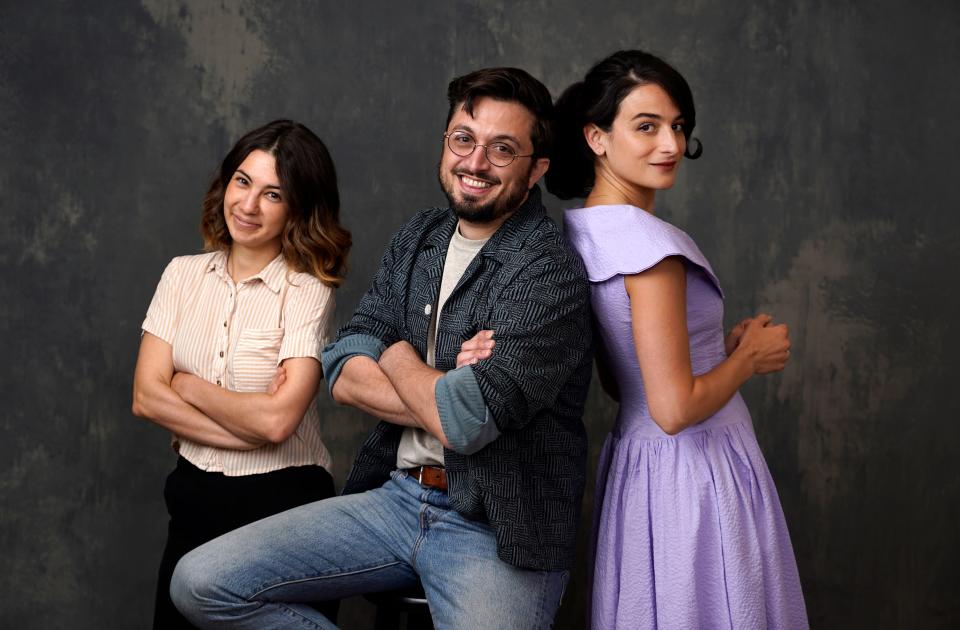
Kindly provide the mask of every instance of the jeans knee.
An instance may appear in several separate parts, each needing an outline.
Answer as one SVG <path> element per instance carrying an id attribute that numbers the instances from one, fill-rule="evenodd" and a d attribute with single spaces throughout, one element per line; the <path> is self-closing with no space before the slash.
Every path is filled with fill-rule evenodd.
<path id="1" fill-rule="evenodd" d="M 210 564 L 198 559 L 196 553 L 189 553 L 180 559 L 174 570 L 169 587 L 170 597 L 177 609 L 193 623 L 197 623 L 196 616 L 201 608 L 206 608 L 214 598 L 210 588 L 215 578 L 206 571 Z"/>

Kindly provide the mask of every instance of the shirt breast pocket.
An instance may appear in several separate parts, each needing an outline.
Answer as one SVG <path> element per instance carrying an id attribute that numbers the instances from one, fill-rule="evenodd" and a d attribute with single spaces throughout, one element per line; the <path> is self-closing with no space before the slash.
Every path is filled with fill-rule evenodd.
<path id="1" fill-rule="evenodd" d="M 279 353 L 284 333 L 284 329 L 247 329 L 242 331 L 236 345 L 232 362 L 235 390 L 239 392 L 265 392 L 276 371 Z"/>

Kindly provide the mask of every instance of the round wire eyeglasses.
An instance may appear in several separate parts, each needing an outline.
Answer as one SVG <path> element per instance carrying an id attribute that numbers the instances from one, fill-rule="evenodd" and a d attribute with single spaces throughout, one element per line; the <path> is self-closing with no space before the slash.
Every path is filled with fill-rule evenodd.
<path id="1" fill-rule="evenodd" d="M 499 167 L 505 167 L 510 165 L 518 158 L 524 158 L 531 157 L 536 154 L 520 155 L 510 145 L 503 142 L 494 142 L 486 145 L 478 143 L 470 134 L 462 131 L 454 131 L 443 134 L 450 151 L 459 157 L 469 157 L 477 147 L 483 147 L 486 160 L 493 165 Z"/>

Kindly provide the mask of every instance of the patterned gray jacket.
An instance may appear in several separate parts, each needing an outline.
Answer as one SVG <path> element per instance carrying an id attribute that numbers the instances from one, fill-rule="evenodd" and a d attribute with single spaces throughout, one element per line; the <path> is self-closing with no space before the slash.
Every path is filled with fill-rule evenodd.
<path id="1" fill-rule="evenodd" d="M 573 564 L 575 540 L 585 482 L 586 434 L 581 418 L 591 372 L 591 329 L 588 284 L 581 259 L 569 249 L 556 223 L 544 211 L 538 186 L 532 189 L 525 203 L 494 234 L 466 270 L 445 305 L 436 335 L 436 369 L 452 371 L 461 344 L 482 329 L 494 329 L 496 342 L 493 357 L 471 366 L 485 403 L 501 435 L 471 456 L 444 449 L 450 505 L 466 518 L 488 522 L 496 532 L 499 558 L 513 565 L 536 570 L 565 570 Z M 362 299 L 351 321 L 339 331 L 338 340 L 353 335 L 372 335 L 387 345 L 405 339 L 424 357 L 430 316 L 424 305 L 436 305 L 445 255 L 458 219 L 450 209 L 433 208 L 419 213 L 395 234 L 384 255 L 370 289 Z M 381 486 L 394 468 L 402 427 L 381 421 L 361 448 L 345 485 L 344 494 L 360 492 Z"/>

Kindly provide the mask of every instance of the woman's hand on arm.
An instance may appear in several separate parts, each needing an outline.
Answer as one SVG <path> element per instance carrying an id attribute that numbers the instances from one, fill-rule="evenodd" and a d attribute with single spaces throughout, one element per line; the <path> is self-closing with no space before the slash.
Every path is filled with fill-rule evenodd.
<path id="1" fill-rule="evenodd" d="M 726 355 L 729 356 L 735 351 L 747 327 L 754 318 L 745 318 L 736 324 L 724 338 L 724 346 Z"/>
<path id="2" fill-rule="evenodd" d="M 276 394 L 280 387 L 286 380 L 286 369 L 281 365 L 277 369 L 271 381 L 268 385 L 266 392 L 267 394 L 272 395 Z"/>
<path id="3" fill-rule="evenodd" d="M 177 435 L 208 446 L 238 450 L 251 450 L 263 445 L 263 440 L 244 439 L 231 432 L 185 401 L 170 387 L 174 372 L 171 346 L 160 338 L 145 332 L 142 338 L 134 378 L 132 411 L 135 415 L 152 421 Z"/>
<path id="4" fill-rule="evenodd" d="M 281 384 L 273 386 L 274 392 L 237 392 L 217 386 L 191 374 L 179 373 L 174 375 L 171 386 L 185 401 L 196 407 L 225 428 L 245 439 L 277 444 L 286 440 L 296 429 L 314 398 L 322 375 L 320 363 L 315 358 L 297 357 L 286 359 L 282 364 L 283 371 Z M 271 385 L 278 380 L 276 374 Z"/>
<path id="5" fill-rule="evenodd" d="M 769 316 L 759 315 L 746 324 L 730 356 L 709 372 L 698 376 L 692 374 L 686 316 L 686 275 L 684 265 L 680 259 L 672 257 L 641 273 L 625 277 L 624 284 L 630 298 L 633 335 L 652 417 L 667 434 L 674 434 L 709 417 L 727 403 L 743 383 L 754 374 L 782 369 L 786 359 L 789 342 L 785 325 L 771 326 Z"/>
<path id="6" fill-rule="evenodd" d="M 733 354 L 743 354 L 752 365 L 755 374 L 766 374 L 783 370 L 789 360 L 791 343 L 789 339 L 789 330 L 786 324 L 772 324 L 772 316 L 762 313 L 749 320 Z"/>

